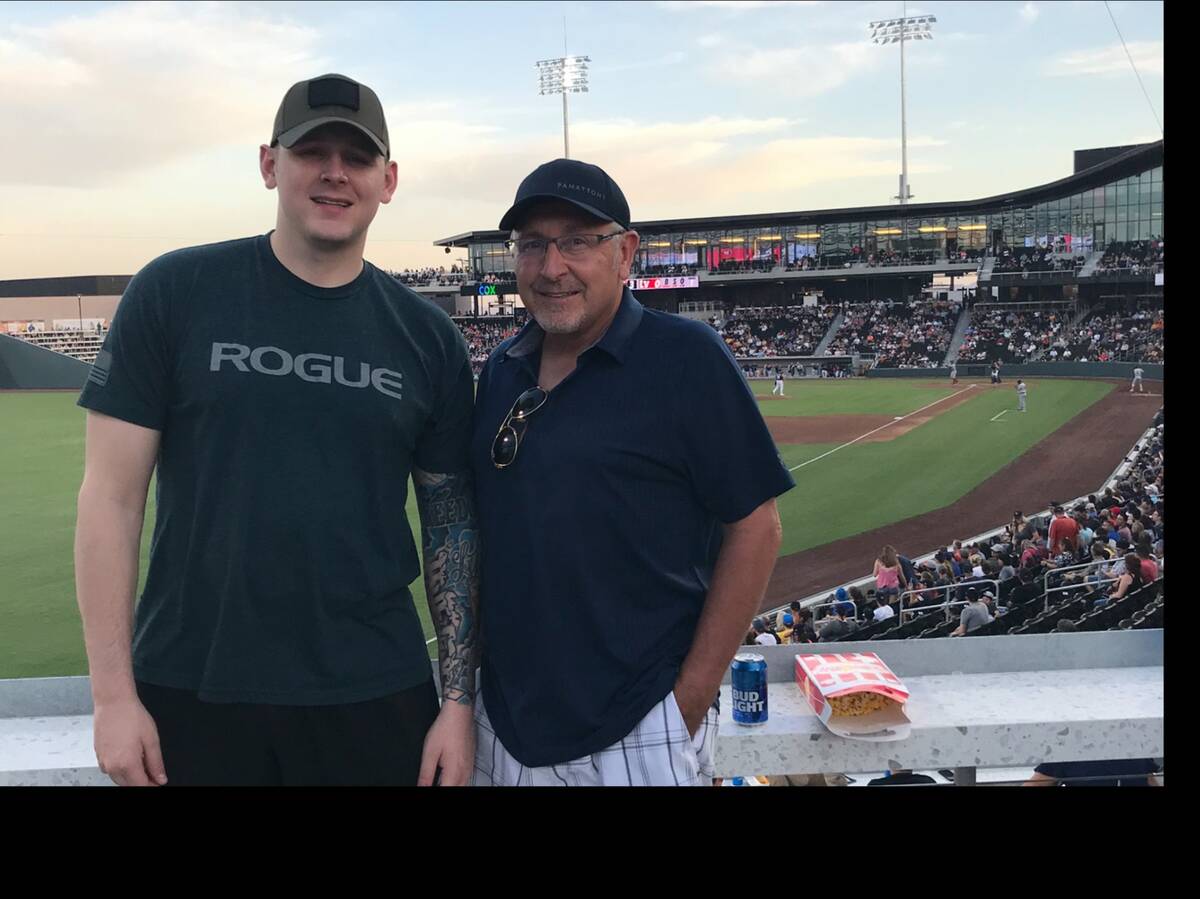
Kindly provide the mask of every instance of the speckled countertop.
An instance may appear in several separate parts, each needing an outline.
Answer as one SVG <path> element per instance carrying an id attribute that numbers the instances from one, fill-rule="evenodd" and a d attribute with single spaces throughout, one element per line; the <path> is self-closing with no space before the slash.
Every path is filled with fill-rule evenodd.
<path id="1" fill-rule="evenodd" d="M 881 771 L 891 764 L 906 768 L 1037 766 L 1041 762 L 1163 756 L 1163 670 L 1161 666 L 918 676 L 903 678 L 911 696 L 904 709 L 913 726 L 905 740 L 883 743 L 856 741 L 832 735 L 811 711 L 794 682 L 774 682 L 768 688 L 769 718 L 767 724 L 747 728 L 733 723 L 728 684 L 721 690 L 721 720 L 716 753 L 716 776 Z"/>
<path id="2" fill-rule="evenodd" d="M 113 785 L 108 777 L 100 772 L 93 747 L 92 715 L 0 719 L 0 785 Z"/>
<path id="3" fill-rule="evenodd" d="M 905 709 L 913 728 L 906 740 L 872 744 L 831 735 L 806 705 L 793 681 L 769 683 L 770 720 L 760 727 L 746 728 L 733 724 L 728 683 L 722 687 L 722 714 L 717 746 L 717 776 L 835 772 L 878 772 L 894 766 L 919 769 L 970 767 L 1031 768 L 1044 761 L 1163 756 L 1163 667 L 1156 665 L 1104 668 L 1094 667 L 956 674 L 905 674 L 904 669 L 940 650 L 938 646 L 906 660 L 907 647 L 881 646 L 912 693 Z M 19 703 L 8 696 L 10 717 L 0 717 L 0 785 L 107 785 L 111 783 L 98 769 L 93 749 L 91 716 L 85 679 L 64 678 L 40 683 L 7 683 L 8 693 L 26 695 Z M 1097 644 L 1092 658 L 1112 659 L 1115 648 L 1149 641 L 1145 634 L 1088 634 L 1094 640 L 1075 640 L 1070 647 Z M 980 638 L 1010 641 L 1002 647 L 1010 664 L 1027 641 L 1043 660 L 1053 642 L 1046 634 L 1030 637 Z M 770 665 L 782 677 L 794 653 L 790 647 L 777 647 Z M 971 663 L 987 643 L 976 642 L 962 658 L 947 658 L 944 670 Z M 1146 644 L 1145 661 L 1162 659 L 1158 643 Z M 1070 654 L 1061 649 L 1051 655 L 1060 661 Z M 951 645 L 943 654 L 961 649 Z"/>

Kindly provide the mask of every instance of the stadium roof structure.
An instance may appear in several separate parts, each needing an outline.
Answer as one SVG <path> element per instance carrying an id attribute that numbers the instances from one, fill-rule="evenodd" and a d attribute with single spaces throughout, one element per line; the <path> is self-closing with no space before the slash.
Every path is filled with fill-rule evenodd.
<path id="1" fill-rule="evenodd" d="M 1020 207 L 1099 186 L 1149 167 L 1162 164 L 1163 140 L 1139 145 L 1091 167 L 1050 183 L 981 199 L 900 205 L 893 204 L 818 210 L 638 221 L 632 223 L 632 229 L 648 233 L 684 229 L 700 230 L 830 221 L 847 222 L 876 220 L 882 218 L 909 218 L 1001 210 L 1008 207 Z M 496 229 L 465 232 L 435 241 L 436 246 L 463 248 L 475 243 L 503 241 L 508 238 L 508 232 Z"/>
<path id="2" fill-rule="evenodd" d="M 0 281 L 0 299 L 15 298 L 53 297 L 78 295 L 83 296 L 121 296 L 133 276 L 129 275 L 88 275 L 86 276 L 69 276 L 7 280 Z"/>

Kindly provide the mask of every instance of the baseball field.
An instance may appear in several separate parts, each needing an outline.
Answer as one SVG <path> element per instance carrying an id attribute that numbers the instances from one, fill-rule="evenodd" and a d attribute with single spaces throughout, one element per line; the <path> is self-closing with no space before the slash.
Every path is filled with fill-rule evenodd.
<path id="1" fill-rule="evenodd" d="M 784 532 L 783 546 L 764 606 L 772 607 L 869 572 L 875 554 L 884 542 L 915 556 L 957 537 L 968 537 L 1004 522 L 1015 509 L 1032 510 L 1096 490 L 1112 471 L 1158 410 L 1162 396 L 1132 396 L 1113 382 L 1057 379 L 1035 380 L 1028 383 L 1028 412 L 1017 412 L 1012 381 L 995 387 L 986 382 L 874 379 L 786 381 L 784 398 L 771 397 L 772 382 L 752 384 L 784 461 L 798 484 L 778 501 Z M 72 552 L 75 499 L 82 476 L 84 415 L 67 392 L 0 392 L 0 469 L 5 475 L 0 501 L 0 678 L 85 674 L 86 660 L 74 594 Z M 432 636 L 421 579 L 412 586 L 428 637 Z M 151 527 L 148 522 L 142 540 L 142 575 L 144 579 Z M 411 490 L 407 512 L 414 534 L 420 530 Z"/>

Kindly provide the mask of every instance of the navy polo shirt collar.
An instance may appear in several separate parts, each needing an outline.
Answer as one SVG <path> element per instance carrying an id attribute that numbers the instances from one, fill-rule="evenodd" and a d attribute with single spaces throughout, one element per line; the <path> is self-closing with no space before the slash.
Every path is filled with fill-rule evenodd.
<path id="1" fill-rule="evenodd" d="M 603 335 L 587 352 L 594 348 L 603 350 L 618 362 L 623 364 L 627 357 L 631 340 L 643 317 L 644 307 L 625 286 L 616 315 Z M 545 335 L 543 330 L 532 317 L 504 354 L 505 357 L 519 358 L 531 355 L 540 349 Z"/>

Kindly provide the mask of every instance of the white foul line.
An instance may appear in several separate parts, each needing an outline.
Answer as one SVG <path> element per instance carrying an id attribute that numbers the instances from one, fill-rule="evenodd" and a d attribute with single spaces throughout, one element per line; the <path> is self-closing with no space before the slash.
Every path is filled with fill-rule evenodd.
<path id="1" fill-rule="evenodd" d="M 989 420 L 993 422 L 997 420 L 1004 414 L 1011 410 L 1005 409 Z"/>
<path id="2" fill-rule="evenodd" d="M 977 385 L 969 385 L 968 387 L 955 393 L 926 405 L 906 415 L 895 418 L 894 420 L 872 430 L 819 456 L 791 468 L 789 472 L 795 471 L 807 465 L 824 458 L 841 449 L 851 445 L 891 425 L 910 417 L 931 407 L 973 389 Z"/>

